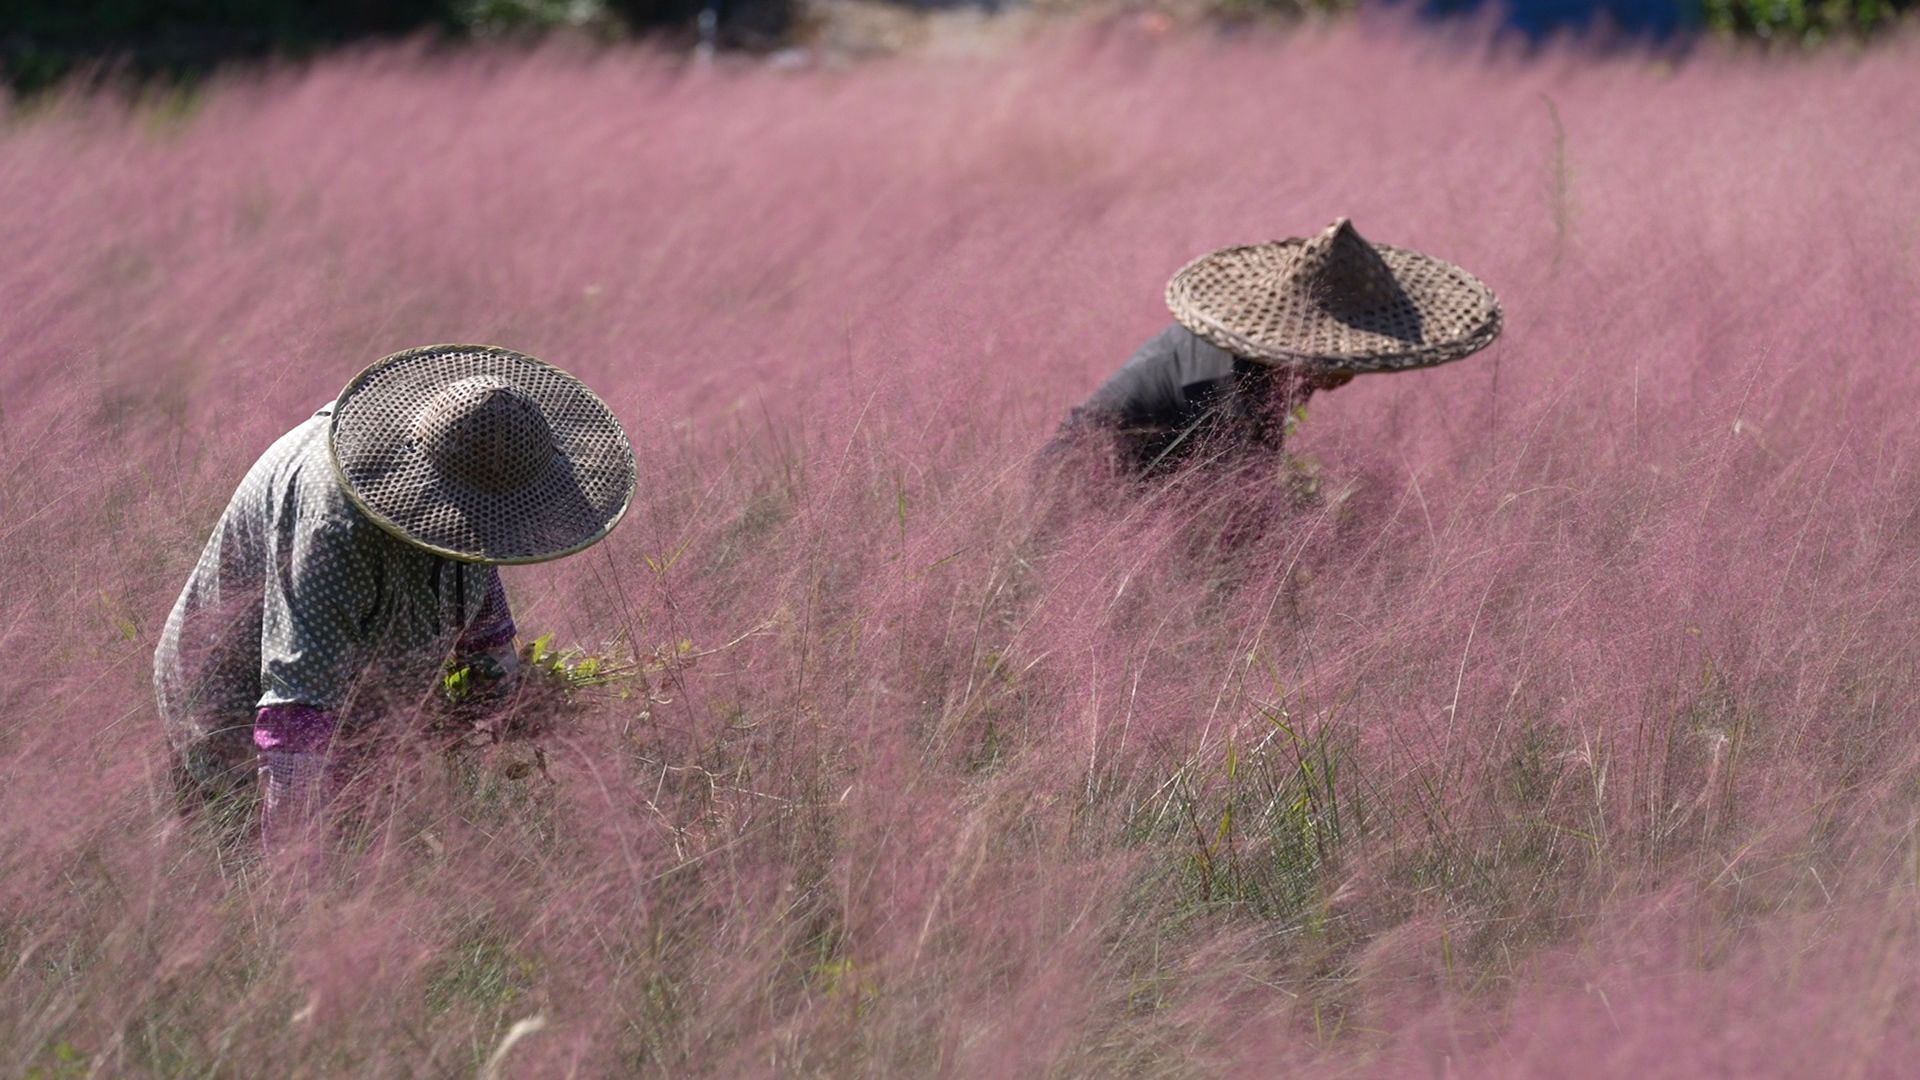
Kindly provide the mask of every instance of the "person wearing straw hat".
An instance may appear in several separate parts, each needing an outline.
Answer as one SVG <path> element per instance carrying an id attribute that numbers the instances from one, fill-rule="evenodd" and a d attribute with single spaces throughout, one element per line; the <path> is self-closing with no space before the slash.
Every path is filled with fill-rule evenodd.
<path id="1" fill-rule="evenodd" d="M 163 630 L 155 655 L 156 697 L 179 777 L 190 791 L 213 796 L 260 784 L 263 837 L 271 848 L 305 823 L 342 780 L 337 741 L 437 687 L 442 664 L 451 656 L 499 693 L 511 684 L 516 660 L 513 618 L 496 566 L 551 560 L 583 549 L 606 537 L 626 511 L 637 485 L 632 445 L 609 408 L 575 377 L 526 355 L 492 346 L 442 345 L 404 351 L 379 360 L 355 376 L 337 398 L 275 442 L 250 469 L 220 517 Z"/>
<path id="2" fill-rule="evenodd" d="M 1175 319 L 1069 415 L 1041 457 L 1056 462 L 1075 447 L 1095 446 L 1132 475 L 1147 475 L 1202 461 L 1218 465 L 1279 452 L 1289 419 L 1316 391 L 1336 389 L 1362 373 L 1403 371 L 1460 359 L 1490 344 L 1501 330 L 1502 312 L 1491 289 L 1459 267 L 1412 250 L 1369 243 L 1344 217 L 1316 236 L 1222 249 L 1195 259 L 1173 275 L 1164 294 Z"/>

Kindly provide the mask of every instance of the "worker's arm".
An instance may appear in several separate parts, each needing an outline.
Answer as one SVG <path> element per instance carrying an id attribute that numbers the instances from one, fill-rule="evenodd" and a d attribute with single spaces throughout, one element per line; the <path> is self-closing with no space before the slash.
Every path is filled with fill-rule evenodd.
<path id="1" fill-rule="evenodd" d="M 271 559 L 262 603 L 261 660 L 262 695 L 257 705 L 254 736 L 262 767 L 262 836 L 269 849 L 282 847 L 306 827 L 332 795 L 340 765 L 332 760 L 339 715 L 353 694 L 354 683 L 363 668 L 383 582 L 382 541 L 351 509 L 342 514 L 317 506 L 286 521 L 270 540 Z"/>
<path id="2" fill-rule="evenodd" d="M 516 628 L 508 600 L 496 567 L 489 566 L 468 566 L 460 569 L 467 577 L 468 587 L 482 590 L 483 596 L 477 611 L 455 641 L 453 652 L 454 667 L 467 670 L 466 697 L 479 701 L 503 701 L 513 689 L 520 663 L 515 646 Z"/>

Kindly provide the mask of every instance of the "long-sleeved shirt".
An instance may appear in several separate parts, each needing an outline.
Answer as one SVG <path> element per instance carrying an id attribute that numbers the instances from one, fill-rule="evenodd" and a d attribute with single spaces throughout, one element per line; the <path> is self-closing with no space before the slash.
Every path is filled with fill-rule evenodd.
<path id="1" fill-rule="evenodd" d="M 169 739 L 181 753 L 190 772 L 251 770 L 257 713 L 268 741 L 323 742 L 337 719 L 376 712 L 381 697 L 417 702 L 436 685 L 441 665 L 449 655 L 480 658 L 510 670 L 515 628 L 496 568 L 448 560 L 389 535 L 351 504 L 332 467 L 327 439 L 332 403 L 279 439 L 251 467 L 217 523 L 162 632 L 155 656 L 156 699 Z M 204 784 L 240 778 L 195 775 Z"/>
<path id="2" fill-rule="evenodd" d="M 1143 345 L 1131 358 L 1067 416 L 1050 450 L 1091 436 L 1112 435 L 1123 463 L 1138 473 L 1168 466 L 1200 453 L 1231 452 L 1255 448 L 1279 450 L 1283 436 L 1286 409 L 1303 401 L 1309 387 L 1290 387 L 1291 399 L 1278 402 L 1278 372 L 1266 365 L 1241 359 L 1174 323 Z"/>

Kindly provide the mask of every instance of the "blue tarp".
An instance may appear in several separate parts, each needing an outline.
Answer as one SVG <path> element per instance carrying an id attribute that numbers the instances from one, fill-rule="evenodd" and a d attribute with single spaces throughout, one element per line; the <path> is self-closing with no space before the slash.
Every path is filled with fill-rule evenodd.
<path id="1" fill-rule="evenodd" d="M 1557 31 L 1611 28 L 1626 35 L 1644 38 L 1663 39 L 1700 27 L 1700 6 L 1693 0 L 1504 0 L 1496 5 L 1503 25 L 1537 40 Z M 1423 14 L 1440 17 L 1470 14 L 1482 8 L 1482 0 L 1418 0 Z"/>

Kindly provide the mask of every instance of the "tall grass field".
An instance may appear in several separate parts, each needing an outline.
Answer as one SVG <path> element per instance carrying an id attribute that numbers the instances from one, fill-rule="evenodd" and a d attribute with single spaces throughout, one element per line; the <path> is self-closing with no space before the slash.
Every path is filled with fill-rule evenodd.
<path id="1" fill-rule="evenodd" d="M 1510 49 L 1362 18 L 1327 30 L 1172 32 L 1114 17 L 983 52 L 799 68 L 683 59 L 642 49 L 441 52 L 399 47 L 220 79 L 190 95 L 36 97 L 0 111 L 0 1071 L 15 1077 L 1904 1077 L 1920 1049 L 1920 40 L 1803 55 Z M 634 439 L 642 479 L 632 512 L 608 541 L 572 559 L 504 571 L 522 635 L 577 682 L 538 742 L 398 751 L 337 855 L 300 873 L 256 858 L 243 826 L 177 807 L 149 683 L 153 642 L 218 513 L 252 459 L 380 355 L 432 342 L 495 342 L 560 364 L 603 393 Z M 1167 322 L 1165 278 L 1209 248 L 1312 233 L 1344 214 L 1368 237 L 1461 263 L 1499 293 L 1506 332 L 1472 359 L 1318 395 L 1268 477 L 1214 486 L 1189 478 L 1063 495 L 1036 482 L 1033 457 L 1064 413 Z"/>

